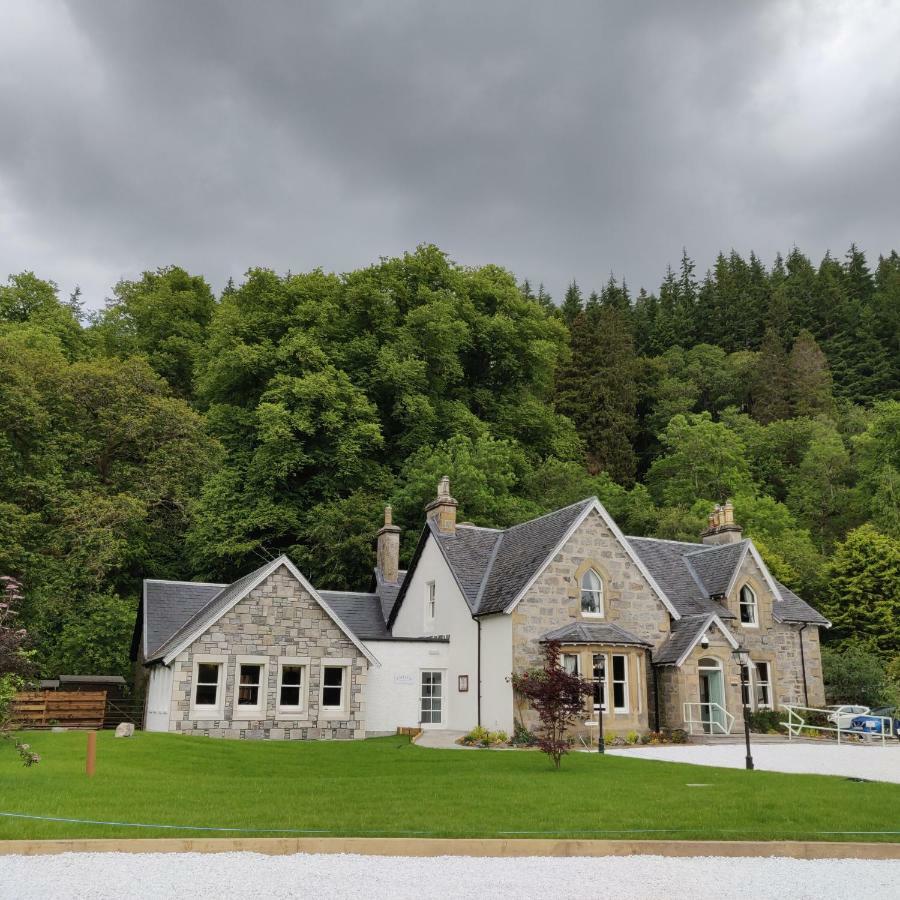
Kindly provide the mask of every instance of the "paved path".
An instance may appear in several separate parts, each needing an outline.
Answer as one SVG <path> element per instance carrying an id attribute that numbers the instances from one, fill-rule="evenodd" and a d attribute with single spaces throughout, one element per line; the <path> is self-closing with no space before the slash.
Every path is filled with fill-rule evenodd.
<path id="1" fill-rule="evenodd" d="M 900 783 L 900 742 L 892 740 L 885 746 L 879 744 L 861 744 L 845 745 L 809 743 L 758 743 L 751 746 L 755 768 L 762 770 L 796 773 L 824 774 Z M 626 749 L 607 749 L 610 754 L 656 760 L 743 769 L 745 765 L 745 751 L 743 743 L 723 744 L 646 746 Z"/>
<path id="2" fill-rule="evenodd" d="M 474 749 L 455 743 L 458 739 L 464 736 L 467 732 L 463 731 L 443 730 L 424 730 L 415 741 L 418 746 L 440 749 Z"/>
<path id="3" fill-rule="evenodd" d="M 868 900 L 894 900 L 900 875 L 899 861 L 845 859 L 815 860 L 772 858 L 662 857 L 658 856 L 553 858 L 549 857 L 495 858 L 451 857 L 422 858 L 351 855 L 314 855 L 267 856 L 253 853 L 191 854 L 82 854 L 34 857 L 0 856 L 0 897 L 22 900 L 119 900 L 184 897 L 217 900 L 252 897 L 280 898 L 319 897 L 412 900 L 427 898 L 591 898 L 694 900 L 730 898 L 786 898 L 859 897 Z"/>

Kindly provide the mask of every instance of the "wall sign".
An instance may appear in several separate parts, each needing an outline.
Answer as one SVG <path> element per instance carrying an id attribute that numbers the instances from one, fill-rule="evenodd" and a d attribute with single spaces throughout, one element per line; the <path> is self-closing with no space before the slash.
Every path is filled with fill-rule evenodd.
<path id="1" fill-rule="evenodd" d="M 458 692 L 467 692 L 469 688 L 469 675 L 458 675 Z"/>
<path id="2" fill-rule="evenodd" d="M 404 674 L 396 673 L 394 676 L 394 683 L 397 684 L 408 685 L 412 685 L 415 683 L 413 675 L 409 674 Z"/>

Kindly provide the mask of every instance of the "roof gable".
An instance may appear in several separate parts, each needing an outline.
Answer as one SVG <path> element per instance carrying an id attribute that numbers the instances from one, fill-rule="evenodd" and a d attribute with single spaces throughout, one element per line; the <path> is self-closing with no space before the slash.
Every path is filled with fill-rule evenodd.
<path id="1" fill-rule="evenodd" d="M 748 550 L 749 540 L 743 540 L 738 543 L 708 546 L 700 546 L 685 555 L 685 562 L 696 574 L 704 588 L 707 597 L 726 596 L 729 592 L 729 587 Z"/>
<path id="2" fill-rule="evenodd" d="M 711 626 L 715 625 L 720 631 L 733 649 L 737 649 L 739 645 L 737 640 L 716 613 L 688 615 L 673 624 L 671 635 L 653 654 L 653 662 L 657 665 L 670 665 L 681 666 Z"/>
<path id="3" fill-rule="evenodd" d="M 154 658 L 168 665 L 175 657 L 196 640 L 213 624 L 279 568 L 284 566 L 360 651 L 372 664 L 379 665 L 378 661 L 287 557 L 282 555 L 224 588 L 177 630 L 154 654 Z"/>

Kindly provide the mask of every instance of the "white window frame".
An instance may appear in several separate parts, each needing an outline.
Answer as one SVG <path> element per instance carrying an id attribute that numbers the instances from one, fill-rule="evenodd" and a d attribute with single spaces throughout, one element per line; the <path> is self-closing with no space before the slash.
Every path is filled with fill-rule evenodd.
<path id="1" fill-rule="evenodd" d="M 424 619 L 426 629 L 433 629 L 436 617 L 436 583 L 433 579 L 425 583 L 425 600 Z"/>
<path id="2" fill-rule="evenodd" d="M 309 657 L 279 656 L 278 661 L 275 701 L 276 707 L 276 718 L 298 718 L 305 712 L 307 704 L 306 702 L 309 690 Z M 298 705 L 282 704 L 281 699 L 281 693 L 284 667 L 296 667 L 301 669 L 301 680 Z"/>
<path id="3" fill-rule="evenodd" d="M 345 719 L 349 717 L 349 696 L 351 692 L 351 669 L 353 660 L 348 658 L 324 658 L 320 660 L 319 681 L 319 718 Z M 343 670 L 341 689 L 341 705 L 337 707 L 324 705 L 324 686 L 325 668 L 338 668 Z"/>
<path id="4" fill-rule="evenodd" d="M 751 666 L 753 678 L 753 689 L 752 693 L 753 705 L 752 709 L 773 709 L 772 696 L 772 670 L 771 663 L 767 660 L 751 661 Z M 760 685 L 764 685 L 768 696 L 767 703 L 760 703 L 758 699 L 758 691 Z M 766 680 L 760 680 L 758 668 L 760 665 L 765 666 L 766 672 Z"/>
<path id="5" fill-rule="evenodd" d="M 610 675 L 609 654 L 604 652 L 593 652 L 591 655 L 591 683 L 593 684 L 600 680 L 594 678 L 594 661 L 596 657 L 603 657 L 604 661 L 604 677 L 602 683 L 602 711 L 606 714 L 609 710 L 609 683 Z M 591 705 L 595 713 L 598 711 L 599 706 L 594 700 L 593 695 Z"/>
<path id="6" fill-rule="evenodd" d="M 582 574 L 579 583 L 579 593 L 580 611 L 582 617 L 601 618 L 604 616 L 605 608 L 605 587 L 603 578 L 597 570 L 591 567 Z M 596 596 L 598 607 L 598 611 L 586 611 L 584 608 L 584 595 L 586 592 Z M 585 587 L 585 581 L 592 573 L 598 581 L 599 587 L 595 589 Z"/>
<path id="7" fill-rule="evenodd" d="M 759 628 L 759 604 L 757 594 L 748 583 L 744 583 L 739 590 L 738 597 L 739 614 L 738 619 L 741 626 L 747 628 Z M 743 611 L 746 606 L 752 611 L 752 620 L 748 622 L 743 621 Z M 752 603 L 745 603 L 743 599 L 745 589 L 752 598 Z"/>
<path id="8" fill-rule="evenodd" d="M 447 720 L 447 704 L 448 696 L 446 670 L 434 668 L 422 668 L 419 673 L 419 698 L 418 696 L 419 708 L 418 712 L 419 724 L 424 728 L 442 728 Z M 441 705 L 441 718 L 439 722 L 434 722 L 426 723 L 421 720 L 422 712 L 423 690 L 424 686 L 423 681 L 423 677 L 426 673 L 437 674 L 441 676 L 441 693 L 440 697 Z"/>
<path id="9" fill-rule="evenodd" d="M 742 705 L 744 700 L 743 690 L 746 683 L 748 703 L 746 704 L 751 711 L 756 711 L 760 709 L 774 709 L 773 697 L 772 664 L 769 660 L 751 660 L 748 667 L 741 666 L 741 699 Z M 768 694 L 768 703 L 760 704 L 757 699 L 757 689 L 761 684 L 766 687 Z M 758 676 L 758 664 L 766 667 L 767 681 L 761 681 Z M 746 671 L 746 682 L 744 677 Z"/>
<path id="10" fill-rule="evenodd" d="M 265 656 L 253 655 L 240 655 L 235 658 L 232 717 L 232 721 L 245 721 L 265 718 L 268 704 L 268 668 L 269 658 Z M 240 679 L 241 665 L 259 666 L 259 680 L 258 702 L 254 705 L 239 705 Z"/>
<path id="11" fill-rule="evenodd" d="M 189 717 L 194 720 L 220 720 L 224 718 L 225 693 L 225 676 L 228 657 L 224 655 L 197 655 L 192 658 L 192 674 L 189 692 Z M 196 689 L 198 684 L 200 664 L 214 664 L 218 666 L 218 678 L 215 704 L 196 704 Z"/>
<path id="12" fill-rule="evenodd" d="M 610 667 L 607 678 L 612 690 L 613 712 L 620 714 L 627 714 L 630 709 L 629 674 L 628 670 L 629 666 L 628 654 L 616 653 L 610 654 Z M 616 680 L 614 672 L 614 666 L 616 658 L 622 658 L 624 669 L 624 678 Z M 623 691 L 624 705 L 618 707 L 615 703 L 615 686 L 619 684 L 623 685 Z"/>

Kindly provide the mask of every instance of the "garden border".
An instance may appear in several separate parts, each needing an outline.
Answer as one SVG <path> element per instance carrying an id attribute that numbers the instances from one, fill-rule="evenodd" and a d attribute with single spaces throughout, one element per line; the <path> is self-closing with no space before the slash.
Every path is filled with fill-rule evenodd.
<path id="1" fill-rule="evenodd" d="M 669 857 L 783 857 L 799 859 L 849 858 L 879 860 L 900 860 L 900 843 L 785 841 L 758 842 L 753 841 L 604 840 L 388 838 L 161 838 L 143 839 L 0 840 L 0 855 L 50 855 L 70 852 L 185 853 L 253 852 L 271 855 L 338 853 L 389 856 L 433 857 L 438 856 L 511 857 L 545 856 L 558 857 L 587 857 L 653 855 Z"/>

